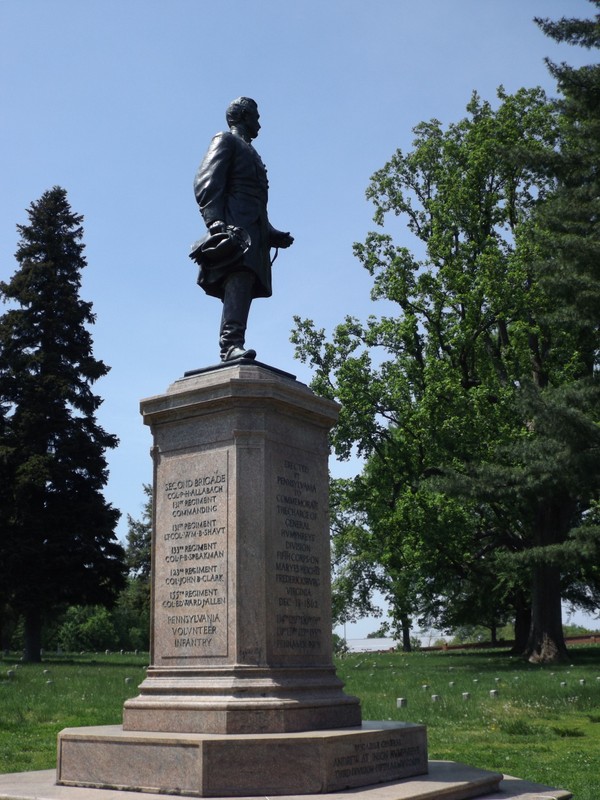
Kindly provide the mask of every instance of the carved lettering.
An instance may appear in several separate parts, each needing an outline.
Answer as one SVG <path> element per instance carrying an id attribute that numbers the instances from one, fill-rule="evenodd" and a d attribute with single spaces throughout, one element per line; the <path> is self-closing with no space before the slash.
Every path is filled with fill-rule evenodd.
<path id="1" fill-rule="evenodd" d="M 188 475 L 162 481 L 157 490 L 158 511 L 157 516 L 155 600 L 156 613 L 165 612 L 163 624 L 155 625 L 155 653 L 165 660 L 227 655 L 227 513 L 228 485 L 227 452 L 212 454 L 206 465 L 199 464 L 197 459 L 192 459 L 186 464 L 180 460 L 177 465 L 178 471 L 186 471 Z"/>
<path id="2" fill-rule="evenodd" d="M 317 539 L 321 510 L 316 477 L 312 466 L 296 458 L 281 461 L 274 476 L 275 486 L 275 516 L 277 535 L 274 553 L 274 577 L 277 608 L 284 612 L 276 614 L 275 638 L 274 643 L 277 654 L 314 653 L 321 651 L 323 644 L 323 629 L 319 606 L 322 572 L 323 566 Z"/>
<path id="3" fill-rule="evenodd" d="M 425 767 L 424 755 L 425 751 L 419 746 L 397 738 L 391 738 L 387 740 L 358 742 L 353 745 L 353 752 L 336 757 L 333 762 L 335 778 L 339 780 L 343 780 L 357 776 L 370 775 L 376 776 L 378 780 L 383 779 L 386 774 L 393 775 L 399 770 L 408 770 L 412 768 L 421 766 Z"/>

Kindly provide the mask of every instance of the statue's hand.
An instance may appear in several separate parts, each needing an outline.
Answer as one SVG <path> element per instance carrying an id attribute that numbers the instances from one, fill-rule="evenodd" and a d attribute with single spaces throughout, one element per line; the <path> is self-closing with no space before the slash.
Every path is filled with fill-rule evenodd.
<path id="1" fill-rule="evenodd" d="M 222 232 L 226 232 L 227 226 L 225 222 L 218 220 L 211 223 L 208 227 L 211 234 L 219 233 Z"/>
<path id="2" fill-rule="evenodd" d="M 289 247 L 294 243 L 294 239 L 289 232 L 283 232 L 272 228 L 270 236 L 270 245 L 273 247 L 280 248 L 284 249 Z"/>

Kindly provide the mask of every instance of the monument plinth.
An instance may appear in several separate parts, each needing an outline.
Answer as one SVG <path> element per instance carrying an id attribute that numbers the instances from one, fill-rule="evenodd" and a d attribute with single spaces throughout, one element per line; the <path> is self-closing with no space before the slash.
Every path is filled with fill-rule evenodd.
<path id="1" fill-rule="evenodd" d="M 423 725 L 383 722 L 362 723 L 359 700 L 346 694 L 333 666 L 328 507 L 328 433 L 337 420 L 338 405 L 317 396 L 292 376 L 248 359 L 189 375 L 171 385 L 165 394 L 142 401 L 143 420 L 152 428 L 154 462 L 151 666 L 137 696 L 125 702 L 122 726 L 64 730 L 59 737 L 58 780 L 59 784 L 205 796 L 318 793 L 358 787 L 427 773 L 426 731 Z"/>
<path id="2" fill-rule="evenodd" d="M 142 412 L 153 433 L 155 532 L 153 544 L 153 616 L 150 670 L 138 697 L 124 704 L 124 729 L 216 733 L 274 733 L 361 725 L 359 701 L 344 694 L 332 664 L 329 558 L 327 436 L 337 417 L 337 405 L 316 396 L 306 386 L 270 370 L 251 364 L 210 371 L 175 382 L 165 395 L 142 402 Z"/>

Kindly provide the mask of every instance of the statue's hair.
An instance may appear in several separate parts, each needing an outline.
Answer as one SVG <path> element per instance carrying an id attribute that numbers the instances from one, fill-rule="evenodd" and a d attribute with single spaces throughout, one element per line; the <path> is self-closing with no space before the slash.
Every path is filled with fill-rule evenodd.
<path id="1" fill-rule="evenodd" d="M 241 120 L 244 112 L 250 107 L 257 108 L 257 103 L 253 99 L 246 97 L 239 97 L 230 103 L 226 112 L 226 119 L 227 123 L 230 127 Z"/>

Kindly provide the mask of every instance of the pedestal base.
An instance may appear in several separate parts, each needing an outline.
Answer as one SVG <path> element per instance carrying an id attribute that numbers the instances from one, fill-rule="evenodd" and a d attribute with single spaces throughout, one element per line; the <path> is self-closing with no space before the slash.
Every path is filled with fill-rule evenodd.
<path id="1" fill-rule="evenodd" d="M 182 733 L 230 734 L 259 734 L 361 727 L 361 711 L 358 699 L 342 692 L 343 683 L 336 675 L 334 668 L 261 668 L 237 665 L 233 667 L 173 669 L 149 667 L 146 680 L 140 686 L 140 695 L 125 702 L 122 727 L 127 731 L 152 731 Z"/>
<path id="2" fill-rule="evenodd" d="M 481 797 L 487 800 L 539 800 L 543 797 L 559 800 L 569 800 L 573 795 L 568 791 L 554 789 L 505 775 L 497 789 L 493 788 L 497 775 L 459 763 L 430 761 L 428 774 L 415 778 L 358 789 L 320 795 L 318 800 L 464 800 Z M 116 800 L 116 793 L 101 789 L 61 786 L 55 783 L 55 770 L 36 771 L 0 775 L 0 800 Z M 125 795 L 119 795 L 119 800 L 164 800 L 164 794 L 129 792 Z M 290 795 L 279 800 L 296 800 L 297 795 Z M 181 795 L 179 800 L 189 800 L 189 795 Z"/>
<path id="3" fill-rule="evenodd" d="M 67 729 L 59 733 L 58 784 L 206 797 L 305 794 L 316 794 L 380 783 L 427 773 L 426 727 L 409 723 L 366 722 L 360 728 L 280 734 L 224 735 L 124 731 L 121 726 L 109 726 Z"/>

